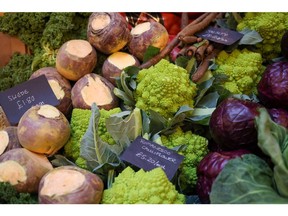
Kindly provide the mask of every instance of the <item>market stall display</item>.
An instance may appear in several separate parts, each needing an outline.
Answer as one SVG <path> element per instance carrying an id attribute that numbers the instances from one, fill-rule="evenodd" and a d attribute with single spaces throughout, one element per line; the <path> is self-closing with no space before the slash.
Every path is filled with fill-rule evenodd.
<path id="1" fill-rule="evenodd" d="M 25 53 L 16 51 L 9 55 L 10 60 L 0 68 L 0 195 L 0 203 L 108 204 L 155 204 L 282 203 L 288 203 L 288 169 L 287 165 L 288 113 L 286 102 L 288 93 L 287 82 L 288 13 L 265 12 L 221 13 L 212 12 L 194 13 L 136 13 L 100 12 L 88 13 L 48 12 L 19 13 L 2 13 L 0 17 L 0 32 L 21 40 L 26 48 Z M 248 193 L 259 188 L 264 188 L 260 193 Z"/>

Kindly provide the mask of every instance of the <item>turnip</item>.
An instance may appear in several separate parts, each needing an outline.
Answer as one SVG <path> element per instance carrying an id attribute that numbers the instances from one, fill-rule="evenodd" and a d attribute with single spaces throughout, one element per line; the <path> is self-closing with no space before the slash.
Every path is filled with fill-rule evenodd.
<path id="1" fill-rule="evenodd" d="M 122 52 L 119 51 L 112 54 L 104 61 L 102 68 L 102 73 L 103 77 L 110 81 L 115 87 L 116 85 L 116 79 L 120 77 L 122 70 L 129 66 L 139 66 L 140 64 L 138 59 L 132 55 L 128 53 Z"/>
<path id="2" fill-rule="evenodd" d="M 97 204 L 101 201 L 104 188 L 103 182 L 99 176 L 87 170 L 85 170 L 75 166 L 60 166 L 46 173 L 42 178 L 40 182 L 39 187 L 38 199 L 40 204 Z"/>
<path id="3" fill-rule="evenodd" d="M 166 46 L 169 40 L 169 35 L 166 29 L 161 23 L 152 21 L 154 22 L 144 22 L 135 26 L 131 31 L 132 38 L 128 44 L 128 49 L 131 54 L 135 56 L 140 60 L 143 61 L 144 55 L 148 47 L 151 46 L 158 48 L 161 50 Z"/>
<path id="4" fill-rule="evenodd" d="M 60 47 L 56 57 L 56 68 L 59 73 L 67 79 L 72 81 L 76 81 L 80 78 L 87 74 L 92 72 L 96 66 L 97 62 L 97 53 L 93 46 L 89 42 L 85 40 L 77 39 L 73 39 L 66 42 Z"/>
<path id="5" fill-rule="evenodd" d="M 17 129 L 18 138 L 21 145 L 25 148 L 33 152 L 38 153 L 44 154 L 48 156 L 52 156 L 59 150 L 63 147 L 68 140 L 70 136 L 70 126 L 68 121 L 66 117 L 58 109 L 53 106 L 47 104 L 45 105 L 40 105 L 34 106 L 30 108 L 24 113 L 19 122 Z"/>
<path id="6" fill-rule="evenodd" d="M 47 172 L 53 169 L 53 166 L 45 155 L 41 154 L 34 153 L 24 148 L 17 148 L 6 152 L 0 156 L 0 182 L 8 182 L 15 187 L 18 192 L 29 193 L 37 193 L 40 180 Z"/>
<path id="7" fill-rule="evenodd" d="M 0 130 L 6 128 L 4 127 L 10 126 L 10 124 L 6 115 L 4 111 L 0 105 Z"/>
<path id="8" fill-rule="evenodd" d="M 13 149 L 18 148 L 22 148 L 22 146 L 20 144 L 17 134 L 17 126 L 9 126 L 1 130 L 0 131 L 0 155 L 1 155 L 6 152 Z"/>
<path id="9" fill-rule="evenodd" d="M 59 102 L 59 106 L 55 106 L 67 117 L 69 116 L 71 111 L 72 111 L 71 90 L 72 88 L 69 80 L 64 77 L 58 72 L 56 68 L 52 67 L 43 67 L 45 68 L 41 68 L 34 72 L 33 73 L 30 77 L 30 79 L 32 79 L 38 77 L 42 75 L 45 75 L 47 79 L 50 86 Z"/>
<path id="10" fill-rule="evenodd" d="M 100 12 L 95 12 L 90 15 L 88 23 L 87 34 L 88 41 L 93 45 L 96 49 L 105 54 L 110 54 L 118 51 L 125 47 L 129 41 L 131 37 L 129 28 L 128 24 L 124 18 L 120 14 L 116 12 L 112 13 Z"/>
<path id="11" fill-rule="evenodd" d="M 102 76 L 92 73 L 86 75 L 77 81 L 72 88 L 71 94 L 72 104 L 74 108 L 91 109 L 92 104 L 95 102 L 100 110 L 102 108 L 108 110 L 114 108 L 118 106 L 119 100 L 113 92 L 114 87 L 112 83 Z"/>

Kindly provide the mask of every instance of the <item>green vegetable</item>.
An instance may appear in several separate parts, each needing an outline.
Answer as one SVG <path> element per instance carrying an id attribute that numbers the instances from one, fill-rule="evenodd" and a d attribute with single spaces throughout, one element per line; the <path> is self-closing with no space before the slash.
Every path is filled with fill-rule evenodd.
<path id="1" fill-rule="evenodd" d="M 179 180 L 178 180 L 181 190 L 188 194 L 193 192 L 195 188 L 197 180 L 197 175 L 196 170 L 199 163 L 205 155 L 209 152 L 208 145 L 208 141 L 206 138 L 196 134 L 193 134 L 192 131 L 183 131 L 180 126 L 176 127 L 174 132 L 168 135 L 161 135 L 161 144 L 171 149 L 179 148 L 178 153 L 184 156 L 184 159 L 181 164 L 179 168 L 180 173 L 179 174 Z"/>
<path id="2" fill-rule="evenodd" d="M 259 33 L 263 40 L 255 45 L 259 53 L 261 53 L 264 60 L 271 60 L 279 56 L 281 52 L 281 39 L 288 27 L 288 13 L 266 12 L 247 12 L 237 26 L 237 30 L 240 31 L 247 29 L 254 30 Z"/>
<path id="3" fill-rule="evenodd" d="M 88 128 L 91 115 L 91 110 L 85 109 L 74 108 L 72 111 L 71 120 L 70 119 L 71 134 L 70 138 L 64 147 L 64 155 L 68 158 L 75 162 L 79 167 L 84 168 L 86 167 L 86 163 L 84 159 L 80 157 L 80 151 L 81 141 Z M 107 131 L 105 124 L 106 119 L 113 115 L 113 114 L 121 112 L 121 109 L 117 107 L 108 111 L 104 109 L 100 109 L 100 115 L 98 127 L 98 132 L 101 139 L 105 142 L 112 145 L 116 143 L 112 137 Z"/>
<path id="4" fill-rule="evenodd" d="M 261 158 L 252 154 L 245 155 L 240 158 L 230 160 L 217 177 L 212 186 L 211 194 L 210 195 L 211 203 L 262 203 L 266 204 L 277 203 L 288 203 L 288 156 L 287 152 L 288 140 L 288 132 L 286 128 L 272 121 L 269 114 L 265 108 L 259 108 L 259 116 L 255 117 L 256 126 L 258 133 L 258 145 L 263 152 L 265 154 L 270 157 L 272 164 L 268 164 Z"/>
<path id="5" fill-rule="evenodd" d="M 37 195 L 28 193 L 20 193 L 16 191 L 16 190 L 10 183 L 6 182 L 0 182 L 0 203 L 3 204 L 38 204 L 38 199 Z"/>
<path id="6" fill-rule="evenodd" d="M 132 168 L 128 166 L 116 177 L 114 183 L 113 181 L 112 187 L 104 190 L 101 203 L 106 204 L 185 204 L 185 196 L 181 194 L 176 190 L 174 185 L 170 182 L 162 168 L 158 167 L 146 172 L 142 169 L 136 172 Z"/>
<path id="7" fill-rule="evenodd" d="M 22 42 L 28 46 L 33 56 L 33 62 L 31 65 L 33 71 L 43 67 L 51 66 L 55 66 L 55 59 L 58 49 L 62 44 L 70 39 L 86 39 L 86 32 L 89 15 L 92 13 L 81 13 L 61 12 L 43 13 L 41 12 L 13 13 L 4 13 L 4 16 L 0 17 L 0 31 L 8 34 L 12 36 L 17 36 Z"/>
<path id="8" fill-rule="evenodd" d="M 141 114 L 140 110 L 135 108 L 132 112 L 128 112 L 124 111 L 113 115 L 106 119 L 106 123 L 108 134 L 109 132 L 116 142 L 113 146 L 105 142 L 100 138 L 99 127 L 99 122 L 101 118 L 101 109 L 100 111 L 94 102 L 91 110 L 92 112 L 88 128 L 81 141 L 80 153 L 80 157 L 86 160 L 87 168 L 97 174 L 103 177 L 107 177 L 109 172 L 110 171 L 121 167 L 122 163 L 119 157 L 123 151 L 137 136 L 141 135 L 141 130 L 138 130 L 139 126 L 135 127 L 135 123 L 140 121 L 136 119 L 141 119 Z M 118 117 L 122 119 L 119 121 Z M 119 130 L 122 131 L 119 134 Z M 138 135 L 135 131 L 138 131 Z M 116 119 L 114 118 L 116 115 Z M 113 128 L 113 124 L 115 125 Z"/>
<path id="9" fill-rule="evenodd" d="M 214 72 L 215 75 L 219 74 L 227 76 L 227 78 L 223 83 L 222 81 L 222 86 L 229 91 L 234 94 L 244 94 L 249 95 L 253 93 L 256 93 L 257 89 L 257 85 L 261 78 L 262 74 L 264 71 L 264 67 L 262 64 L 263 60 L 262 59 L 261 54 L 244 49 L 242 50 L 236 49 L 231 52 L 233 53 L 228 53 L 224 50 L 219 53 L 215 60 L 218 66 Z"/>
<path id="10" fill-rule="evenodd" d="M 137 86 L 135 92 L 136 107 L 145 111 L 149 113 L 150 109 L 158 113 L 164 117 L 169 118 L 173 117 L 180 107 L 185 105 L 193 107 L 194 103 L 194 97 L 196 96 L 197 90 L 196 84 L 192 82 L 189 78 L 189 73 L 183 68 L 175 65 L 164 59 L 149 68 L 140 70 L 137 76 Z"/>
<path id="11" fill-rule="evenodd" d="M 278 193 L 282 196 L 288 198 L 288 129 L 274 122 L 271 118 L 268 112 L 265 108 L 259 109 L 260 115 L 256 117 L 256 126 L 258 133 L 258 145 L 263 152 L 270 157 L 274 166 L 273 169 L 273 176 Z"/>
<path id="12" fill-rule="evenodd" d="M 257 156 L 252 154 L 246 154 L 240 157 L 231 160 L 227 163 L 219 174 L 214 181 L 212 185 L 210 196 L 211 204 L 273 204 L 288 203 L 288 199 L 280 196 L 275 189 L 273 183 L 273 171 L 266 162 Z"/>
<path id="13" fill-rule="evenodd" d="M 16 53 L 12 55 L 11 59 L 8 64 L 1 68 L 0 69 L 0 91 L 3 91 L 23 82 L 28 80 L 31 75 L 33 72 L 31 68 L 33 57 L 27 54 L 22 54 Z"/>

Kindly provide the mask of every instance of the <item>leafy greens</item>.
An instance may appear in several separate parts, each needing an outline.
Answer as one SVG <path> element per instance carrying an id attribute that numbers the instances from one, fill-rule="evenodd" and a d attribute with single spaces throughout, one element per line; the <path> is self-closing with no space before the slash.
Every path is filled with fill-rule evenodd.
<path id="1" fill-rule="evenodd" d="M 258 133 L 258 147 L 272 160 L 272 165 L 269 166 L 269 164 L 261 158 L 253 154 L 248 154 L 241 157 L 230 160 L 225 166 L 213 183 L 210 195 L 211 204 L 227 203 L 242 204 L 252 203 L 265 204 L 279 204 L 288 203 L 288 157 L 287 153 L 288 139 L 288 130 L 284 127 L 275 123 L 271 120 L 270 116 L 265 108 L 259 108 L 259 115 L 255 120 L 256 126 Z"/>

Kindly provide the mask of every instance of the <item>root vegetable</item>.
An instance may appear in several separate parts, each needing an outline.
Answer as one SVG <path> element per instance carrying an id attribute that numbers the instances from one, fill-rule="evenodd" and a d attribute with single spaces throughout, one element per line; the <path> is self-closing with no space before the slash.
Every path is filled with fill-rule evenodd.
<path id="1" fill-rule="evenodd" d="M 74 108 L 91 109 L 92 104 L 95 102 L 100 110 L 102 108 L 108 110 L 114 108 L 118 106 L 119 100 L 113 92 L 114 87 L 112 83 L 105 78 L 97 74 L 91 73 L 93 74 L 88 74 L 83 77 L 76 82 L 72 88 L 71 94 L 72 104 Z"/>
<path id="2" fill-rule="evenodd" d="M 0 182 L 8 182 L 15 187 L 18 192 L 27 193 L 37 193 L 39 184 L 42 177 L 49 171 L 53 169 L 53 167 L 47 157 L 41 154 L 34 153 L 24 148 L 17 148 L 6 152 L 0 156 Z"/>
<path id="3" fill-rule="evenodd" d="M 66 117 L 70 116 L 71 110 L 72 112 L 71 90 L 72 88 L 69 80 L 67 79 L 58 72 L 56 68 L 52 67 L 45 67 L 40 69 L 39 69 L 33 73 L 30 77 L 30 79 L 32 79 L 38 77 L 42 75 L 45 75 L 48 81 L 48 82 L 54 93 L 59 102 L 60 102 L 58 106 L 56 106 Z"/>
<path id="4" fill-rule="evenodd" d="M 66 117 L 58 109 L 53 106 L 49 105 L 34 106 L 29 109 L 24 113 L 19 122 L 17 130 L 18 138 L 21 145 L 25 148 L 33 152 L 44 154 L 50 156 L 55 154 L 59 150 L 63 147 L 68 140 L 70 136 L 70 126 L 68 121 Z"/>
<path id="5" fill-rule="evenodd" d="M 8 126 L 10 126 L 10 124 L 4 111 L 0 105 L 0 130 L 6 128 Z"/>
<path id="6" fill-rule="evenodd" d="M 93 173 L 75 166 L 62 166 L 55 168 L 44 175 L 40 182 L 39 187 L 38 199 L 40 204 L 99 204 L 102 198 L 104 187 L 103 182 L 99 176 Z"/>
<path id="7" fill-rule="evenodd" d="M 143 61 L 144 55 L 148 47 L 151 46 L 158 48 L 161 50 L 166 46 L 169 40 L 169 35 L 166 29 L 161 23 L 155 22 L 145 22 L 135 26 L 131 31 L 132 38 L 128 44 L 128 49 L 131 54 L 135 56 L 140 60 Z"/>
<path id="8" fill-rule="evenodd" d="M 93 45 L 96 49 L 105 54 L 110 54 L 118 51 L 125 47 L 129 41 L 131 37 L 129 28 L 128 24 L 124 18 L 118 13 L 95 12 L 90 15 L 88 23 L 87 34 L 88 41 Z"/>
<path id="9" fill-rule="evenodd" d="M 72 81 L 76 81 L 82 77 L 86 74 L 91 73 L 96 66 L 97 62 L 97 53 L 93 46 L 89 42 L 85 40 L 78 39 L 74 39 L 66 42 L 60 47 L 56 57 L 56 69 L 61 75 L 67 79 Z"/>
<path id="10" fill-rule="evenodd" d="M 22 146 L 20 144 L 17 134 L 17 127 L 15 126 L 9 126 L 0 131 L 0 155 L 1 155 L 6 152 L 12 149 L 18 148 L 22 148 Z"/>
<path id="11" fill-rule="evenodd" d="M 129 66 L 139 66 L 140 64 L 138 59 L 132 55 L 124 52 L 116 52 L 108 56 L 108 57 L 104 62 L 102 68 L 102 73 L 103 77 L 110 81 L 115 87 L 116 85 L 116 78 L 119 78 L 121 74 L 122 70 Z"/>

